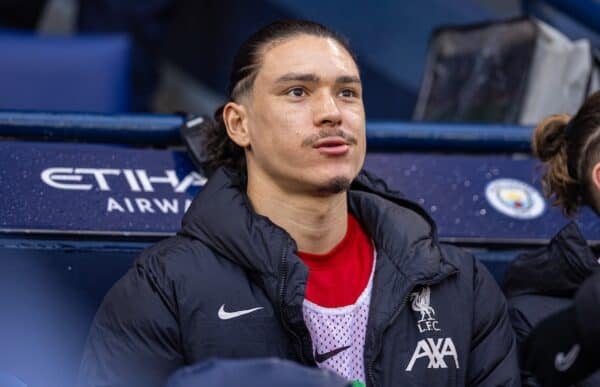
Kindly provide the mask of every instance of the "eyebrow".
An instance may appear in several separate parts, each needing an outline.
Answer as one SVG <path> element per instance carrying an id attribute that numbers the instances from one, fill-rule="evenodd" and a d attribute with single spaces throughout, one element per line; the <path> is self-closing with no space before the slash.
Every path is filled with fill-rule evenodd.
<path id="1" fill-rule="evenodd" d="M 360 79 L 358 76 L 341 76 L 336 79 L 336 83 L 340 84 L 347 83 L 356 83 L 361 84 L 361 80 Z"/>
<path id="2" fill-rule="evenodd" d="M 317 75 L 310 73 L 287 73 L 277 79 L 275 83 L 283 83 L 293 81 L 299 81 L 317 83 L 321 80 Z M 360 84 L 362 82 L 358 76 L 344 75 L 336 78 L 335 83 L 338 84 L 352 83 L 356 83 Z"/>

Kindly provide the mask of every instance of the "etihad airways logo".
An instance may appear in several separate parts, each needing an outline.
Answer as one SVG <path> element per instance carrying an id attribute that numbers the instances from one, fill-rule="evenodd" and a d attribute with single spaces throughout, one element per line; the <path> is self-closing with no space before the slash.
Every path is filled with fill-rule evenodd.
<path id="1" fill-rule="evenodd" d="M 184 193 L 188 188 L 196 186 L 203 186 L 208 179 L 196 172 L 191 172 L 181 179 L 177 175 L 175 170 L 165 170 L 163 176 L 149 176 L 147 171 L 143 169 L 122 169 L 100 168 L 76 168 L 54 167 L 45 169 L 41 174 L 41 178 L 44 183 L 54 188 L 64 190 L 77 190 L 88 191 L 96 188 L 101 191 L 111 191 L 114 184 L 115 179 L 123 179 L 127 184 L 132 192 L 154 192 L 157 184 L 166 184 L 170 185 L 175 193 Z"/>
<path id="2" fill-rule="evenodd" d="M 107 198 L 105 209 L 108 214 L 130 213 L 143 214 L 180 214 L 188 209 L 192 200 L 188 197 L 179 198 L 175 197 L 160 198 L 150 195 L 158 188 L 167 187 L 177 194 L 184 194 L 192 187 L 200 187 L 205 185 L 207 179 L 203 176 L 196 172 L 191 172 L 180 178 L 174 170 L 164 170 L 164 175 L 149 175 L 147 171 L 143 169 L 80 168 L 58 167 L 52 167 L 42 171 L 40 176 L 42 181 L 50 187 L 61 190 L 78 191 L 118 191 L 114 187 L 123 187 L 123 181 L 130 192 L 149 193 L 143 197 L 127 197 L 115 195 Z"/>

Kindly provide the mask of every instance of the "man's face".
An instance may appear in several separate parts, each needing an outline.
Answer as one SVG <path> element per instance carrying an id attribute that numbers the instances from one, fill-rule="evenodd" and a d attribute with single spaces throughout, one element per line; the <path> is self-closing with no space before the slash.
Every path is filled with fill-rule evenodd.
<path id="1" fill-rule="evenodd" d="M 362 166 L 366 151 L 365 116 L 358 68 L 349 53 L 333 39 L 304 35 L 298 35 L 267 49 L 265 53 L 252 90 L 246 100 L 249 143 L 246 155 L 249 176 L 254 174 L 261 179 L 268 179 L 286 192 L 335 193 L 345 189 L 356 176 Z"/>

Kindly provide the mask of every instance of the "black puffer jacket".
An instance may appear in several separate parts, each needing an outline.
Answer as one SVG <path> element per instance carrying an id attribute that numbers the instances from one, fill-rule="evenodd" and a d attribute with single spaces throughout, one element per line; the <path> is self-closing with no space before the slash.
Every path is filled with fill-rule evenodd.
<path id="1" fill-rule="evenodd" d="M 530 253 L 521 255 L 511 263 L 507 270 L 505 278 L 505 289 L 509 302 L 509 312 L 520 346 L 530 333 L 533 327 L 552 314 L 572 306 L 574 295 L 583 282 L 599 268 L 595 252 L 588 245 L 575 223 L 569 223 L 552 239 L 548 246 Z M 600 373 L 596 373 L 577 385 L 584 387 L 600 386 Z M 523 386 L 539 386 L 533 376 L 527 372 L 523 370 L 522 379 Z"/>
<path id="2" fill-rule="evenodd" d="M 291 359 L 309 365 L 315 365 L 310 335 L 304 323 L 302 308 L 308 271 L 296 254 L 296 245 L 289 235 L 266 218 L 253 212 L 236 176 L 224 170 L 218 170 L 186 213 L 181 233 L 146 250 L 132 268 L 110 291 L 99 310 L 91 329 L 80 373 L 80 386 L 160 386 L 173 371 L 182 366 L 213 357 L 227 358 L 276 357 Z M 361 222 L 374 240 L 377 257 L 364 354 L 368 386 L 518 386 L 519 382 L 516 346 L 503 295 L 487 270 L 471 256 L 455 248 L 438 244 L 433 222 L 418 206 L 387 191 L 379 181 L 363 173 L 354 182 L 348 195 L 349 209 Z M 410 294 L 418 291 L 429 296 L 420 300 L 427 313 L 411 305 Z M 222 315 L 222 310 L 247 312 L 235 318 Z"/>

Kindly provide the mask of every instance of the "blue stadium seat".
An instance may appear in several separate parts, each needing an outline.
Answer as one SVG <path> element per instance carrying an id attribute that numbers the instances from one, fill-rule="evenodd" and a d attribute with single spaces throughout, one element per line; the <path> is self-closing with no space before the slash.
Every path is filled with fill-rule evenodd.
<path id="1" fill-rule="evenodd" d="M 130 42 L 125 36 L 50 37 L 4 30 L 0 32 L 0 86 L 0 109 L 26 110 L 68 111 L 115 113 L 128 111 L 130 96 Z"/>
<path id="2" fill-rule="evenodd" d="M 524 13 L 543 20 L 552 25 L 560 30 L 572 39 L 579 39 L 584 38 L 589 39 L 597 49 L 600 43 L 600 5 L 597 1 L 581 0 L 524 0 L 522 3 Z"/>

